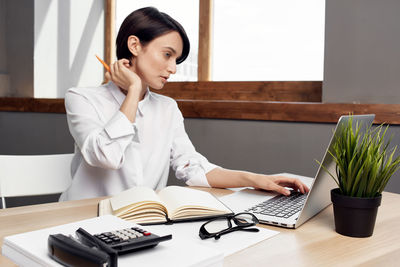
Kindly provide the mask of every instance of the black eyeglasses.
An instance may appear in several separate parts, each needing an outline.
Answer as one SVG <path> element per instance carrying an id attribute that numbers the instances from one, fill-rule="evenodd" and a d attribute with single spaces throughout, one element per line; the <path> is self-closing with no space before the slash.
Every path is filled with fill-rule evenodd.
<path id="1" fill-rule="evenodd" d="M 209 221 L 205 223 L 201 226 L 199 231 L 199 235 L 201 239 L 205 239 L 214 237 L 217 241 L 222 235 L 235 231 L 240 231 L 257 232 L 260 230 L 256 228 L 247 228 L 255 225 L 259 223 L 258 219 L 254 215 L 250 213 L 237 213 L 239 214 L 225 216 L 216 218 Z"/>

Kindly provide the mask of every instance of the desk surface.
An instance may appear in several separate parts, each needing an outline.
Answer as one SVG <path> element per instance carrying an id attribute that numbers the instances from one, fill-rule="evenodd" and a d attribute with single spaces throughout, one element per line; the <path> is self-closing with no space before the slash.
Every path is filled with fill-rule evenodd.
<path id="1" fill-rule="evenodd" d="M 359 265 L 376 266 L 398 266 L 398 257 L 400 253 L 400 211 L 399 207 L 400 201 L 400 195 L 385 192 L 379 209 L 373 236 L 368 238 L 351 238 L 337 234 L 334 230 L 332 204 L 316 216 L 295 230 L 262 225 L 262 227 L 280 231 L 278 235 L 225 258 L 223 266 L 245 266 L 286 265 L 293 264 L 297 266 L 330 266 L 334 265 L 349 266 Z M 0 246 L 5 236 L 44 228 L 94 217 L 97 215 L 97 204 L 99 199 L 84 200 L 45 204 L 0 210 Z M 15 266 L 10 260 L 0 255 L 0 266 Z M 222 189 L 207 189 L 218 196 L 227 194 L 231 191 Z"/>

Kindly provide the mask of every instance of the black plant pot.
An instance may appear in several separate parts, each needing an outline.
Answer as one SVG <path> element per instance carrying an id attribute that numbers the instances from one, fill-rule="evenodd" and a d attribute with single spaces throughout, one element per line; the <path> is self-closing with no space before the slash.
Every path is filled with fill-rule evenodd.
<path id="1" fill-rule="evenodd" d="M 334 216 L 336 232 L 343 235 L 353 237 L 368 237 L 373 234 L 378 208 L 380 205 L 382 196 L 367 198 L 353 197 L 342 195 L 339 188 L 331 189 L 331 199 L 333 204 Z"/>

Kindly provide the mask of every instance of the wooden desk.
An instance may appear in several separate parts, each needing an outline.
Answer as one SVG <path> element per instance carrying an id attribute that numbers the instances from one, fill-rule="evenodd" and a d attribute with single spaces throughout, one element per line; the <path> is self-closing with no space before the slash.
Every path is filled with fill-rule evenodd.
<path id="1" fill-rule="evenodd" d="M 280 231 L 278 235 L 225 258 L 223 266 L 278 266 L 283 265 L 287 266 L 291 264 L 295 266 L 331 266 L 335 265 L 346 266 L 362 265 L 371 266 L 399 266 L 398 257 L 400 253 L 400 195 L 384 192 L 382 204 L 378 211 L 378 215 L 373 236 L 369 238 L 352 238 L 339 235 L 334 230 L 332 206 L 330 206 L 296 230 L 267 226 L 262 227 Z M 97 204 L 99 199 L 82 200 L 22 207 L 0 210 L 0 246 L 5 236 L 44 228 L 97 216 Z M 10 260 L 0 255 L 0 266 L 15 266 Z M 231 191 L 220 189 L 207 189 L 219 196 L 227 194 Z"/>

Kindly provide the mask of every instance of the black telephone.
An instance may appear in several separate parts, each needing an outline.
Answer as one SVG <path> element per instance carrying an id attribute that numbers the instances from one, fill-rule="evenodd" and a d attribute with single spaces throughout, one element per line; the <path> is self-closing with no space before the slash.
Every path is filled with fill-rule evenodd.
<path id="1" fill-rule="evenodd" d="M 76 232 L 78 239 L 61 234 L 49 235 L 48 242 L 48 251 L 51 258 L 65 266 L 100 266 L 117 267 L 118 255 L 129 253 L 142 249 L 156 246 L 160 242 L 172 239 L 172 235 L 159 236 L 138 227 L 133 227 L 120 230 L 108 232 L 92 235 L 80 227 Z"/>

